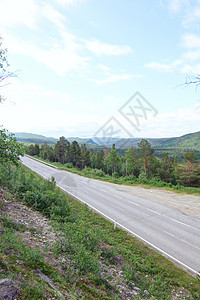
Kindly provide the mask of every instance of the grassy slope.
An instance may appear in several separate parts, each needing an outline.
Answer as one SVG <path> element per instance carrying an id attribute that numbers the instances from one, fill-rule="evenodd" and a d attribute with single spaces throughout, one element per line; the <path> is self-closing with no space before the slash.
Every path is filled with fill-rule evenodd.
<path id="1" fill-rule="evenodd" d="M 52 185 L 46 184 L 44 180 L 23 167 L 22 171 L 23 175 L 16 172 L 14 176 L 16 182 L 11 182 L 10 188 L 14 193 L 16 197 L 25 203 L 30 203 L 30 193 L 27 188 L 31 189 L 33 184 L 37 199 L 30 204 L 35 208 L 39 205 L 38 195 L 49 187 L 51 192 L 56 193 L 56 197 L 61 197 L 70 209 L 68 216 L 64 221 L 58 218 L 55 212 L 49 216 L 52 220 L 54 229 L 59 233 L 58 239 L 52 250 L 56 260 L 60 260 L 60 266 L 46 261 L 48 253 L 47 248 L 43 251 L 32 249 L 23 244 L 17 233 L 21 231 L 34 231 L 30 228 L 25 228 L 1 216 L 0 221 L 0 226 L 6 229 L 4 233 L 1 229 L 0 250 L 0 273 L 2 278 L 9 277 L 13 279 L 20 277 L 22 282 L 18 299 L 45 299 L 48 291 L 49 299 L 53 299 L 55 293 L 35 274 L 38 268 L 49 277 L 63 294 L 67 293 L 70 299 L 79 299 L 83 296 L 87 299 L 126 299 L 126 290 L 120 293 L 120 286 L 124 284 L 130 293 L 134 291 L 134 285 L 141 289 L 137 296 L 147 299 L 199 299 L 200 282 L 142 243 L 119 228 L 114 229 L 112 224 L 74 199 L 66 195 L 55 187 L 52 191 Z M 44 213 L 45 209 L 39 206 L 40 211 Z M 7 201 L 9 197 L 13 198 L 13 195 L 7 195 Z M 20 177 L 23 181 L 20 186 Z M 3 209 L 3 203 L 0 208 Z"/>

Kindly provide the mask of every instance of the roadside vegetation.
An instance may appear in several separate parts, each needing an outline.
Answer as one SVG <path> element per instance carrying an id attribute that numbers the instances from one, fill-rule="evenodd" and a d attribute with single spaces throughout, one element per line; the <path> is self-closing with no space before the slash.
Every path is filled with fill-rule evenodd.
<path id="1" fill-rule="evenodd" d="M 47 144 L 40 146 L 38 144 L 26 146 L 26 153 L 53 164 L 68 171 L 92 178 L 99 179 L 119 184 L 134 185 L 140 184 L 147 186 L 171 189 L 178 192 L 193 193 L 200 194 L 200 164 L 193 152 L 186 152 L 183 159 L 181 161 L 176 158 L 171 158 L 168 153 L 163 153 L 161 158 L 154 155 L 154 151 L 148 141 L 143 139 L 138 145 L 138 147 L 132 147 L 125 152 L 125 155 L 120 156 L 118 153 L 118 149 L 116 149 L 114 144 L 111 149 L 107 148 L 98 152 L 87 149 L 86 144 L 80 145 L 75 141 L 70 144 L 64 137 L 61 137 L 54 147 Z"/>
<path id="2" fill-rule="evenodd" d="M 199 299 L 200 283 L 198 279 L 191 276 L 151 249 L 119 228 L 114 228 L 112 224 L 56 187 L 54 177 L 48 182 L 19 163 L 19 156 L 23 154 L 23 150 L 14 137 L 2 128 L 0 132 L 0 298 L 9 299 L 109 299 Z M 156 176 L 153 169 L 157 170 L 157 162 L 154 158 L 152 150 L 146 142 L 142 140 L 140 150 L 133 155 L 138 155 L 137 175 L 129 165 L 129 152 L 124 160 L 119 157 L 114 146 L 109 150 L 97 153 L 89 152 L 84 144 L 81 148 L 74 141 L 71 145 L 62 137 L 55 148 L 51 148 L 46 144 L 40 148 L 38 145 L 28 147 L 29 154 L 37 155 L 50 161 L 58 162 L 66 166 L 87 172 L 96 172 L 98 177 L 110 176 L 117 179 L 121 176 L 150 180 Z M 2 49 L 0 40 L 0 82 L 4 81 L 13 74 L 7 71 L 6 50 Z M 169 157 L 166 157 L 166 168 L 163 174 L 167 177 L 166 183 L 171 183 L 172 173 L 170 167 L 167 163 Z M 187 167 L 193 172 L 193 159 Z M 0 95 L 0 102 L 6 99 Z M 142 151 L 147 148 L 147 152 Z"/>
<path id="3" fill-rule="evenodd" d="M 7 201 L 17 201 L 39 212 L 46 218 L 50 220 L 56 237 L 52 245 L 45 243 L 45 248 L 37 247 L 38 243 L 31 246 L 24 243 L 19 233 L 27 231 L 35 235 L 36 228 L 20 224 L 9 218 L 3 213 L 7 203 L 1 202 L 0 233 L 0 270 L 1 278 L 10 278 L 18 283 L 18 295 L 16 299 L 54 299 L 60 297 L 58 291 L 65 297 L 72 299 L 169 299 L 199 299 L 200 282 L 182 270 L 176 267 L 164 257 L 147 247 L 127 233 L 118 228 L 114 228 L 112 224 L 88 208 L 63 192 L 56 188 L 54 180 L 46 181 L 26 168 L 20 165 L 16 167 L 10 164 L 9 173 L 7 166 L 1 165 L 0 184 L 4 191 L 4 195 Z M 39 272 L 47 276 L 57 288 L 57 291 L 53 289 L 37 274 Z M 51 252 L 51 260 L 47 259 Z"/>

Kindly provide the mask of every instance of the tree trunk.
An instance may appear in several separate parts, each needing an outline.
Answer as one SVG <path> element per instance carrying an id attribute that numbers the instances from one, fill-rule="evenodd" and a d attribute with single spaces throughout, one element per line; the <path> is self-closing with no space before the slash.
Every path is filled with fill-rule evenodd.
<path id="1" fill-rule="evenodd" d="M 145 155 L 144 159 L 144 163 L 145 171 L 145 175 L 147 172 L 147 160 Z"/>

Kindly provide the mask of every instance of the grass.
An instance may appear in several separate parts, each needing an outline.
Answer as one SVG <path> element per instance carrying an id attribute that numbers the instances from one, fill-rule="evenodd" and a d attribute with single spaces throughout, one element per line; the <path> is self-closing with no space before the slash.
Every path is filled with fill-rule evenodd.
<path id="1" fill-rule="evenodd" d="M 40 249 L 36 247 L 32 248 L 25 244 L 19 234 L 25 230 L 33 231 L 33 229 L 20 226 L 1 213 L 0 224 L 5 232 L 0 233 L 0 273 L 1 277 L 21 278 L 20 290 L 18 299 L 52 299 L 55 295 L 55 291 L 43 280 L 37 275 L 37 268 L 50 278 L 62 293 L 72 299 L 121 299 L 124 295 L 120 293 L 120 285 L 125 287 L 125 292 L 133 289 L 133 285 L 140 289 L 138 296 L 147 299 L 171 299 L 174 292 L 182 291 L 185 299 L 200 299 L 200 281 L 195 278 L 173 264 L 161 255 L 148 247 L 126 232 L 119 228 L 114 229 L 113 224 L 73 198 L 56 188 L 53 182 L 48 182 L 24 167 L 12 168 L 9 181 L 6 180 L 7 188 L 15 199 L 26 204 L 51 219 L 54 230 L 57 234 L 57 239 L 52 248 Z M 0 178 L 1 186 L 4 181 L 4 176 L 1 172 Z M 47 260 L 50 253 L 54 259 Z"/>

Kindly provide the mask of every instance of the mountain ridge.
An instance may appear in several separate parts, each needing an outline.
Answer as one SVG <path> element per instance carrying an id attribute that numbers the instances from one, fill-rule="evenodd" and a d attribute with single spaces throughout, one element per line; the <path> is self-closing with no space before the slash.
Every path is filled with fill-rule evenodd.
<path id="1" fill-rule="evenodd" d="M 181 149 L 200 150 L 200 131 L 192 133 L 188 133 L 179 137 L 165 138 L 144 138 L 149 142 L 153 148 L 158 149 Z M 137 147 L 137 145 L 143 138 L 134 138 L 130 139 L 118 138 L 106 138 L 106 139 L 102 137 L 98 138 L 86 138 L 72 137 L 68 137 L 67 140 L 71 143 L 76 140 L 80 144 L 85 144 L 92 147 L 96 147 L 101 146 L 110 148 L 114 144 L 116 144 L 116 148 L 121 148 L 126 149 L 132 146 Z M 20 142 L 27 143 L 42 144 L 46 143 L 50 145 L 55 145 L 58 140 L 53 137 L 47 137 L 43 135 L 36 134 L 23 132 L 15 132 L 16 139 Z"/>

